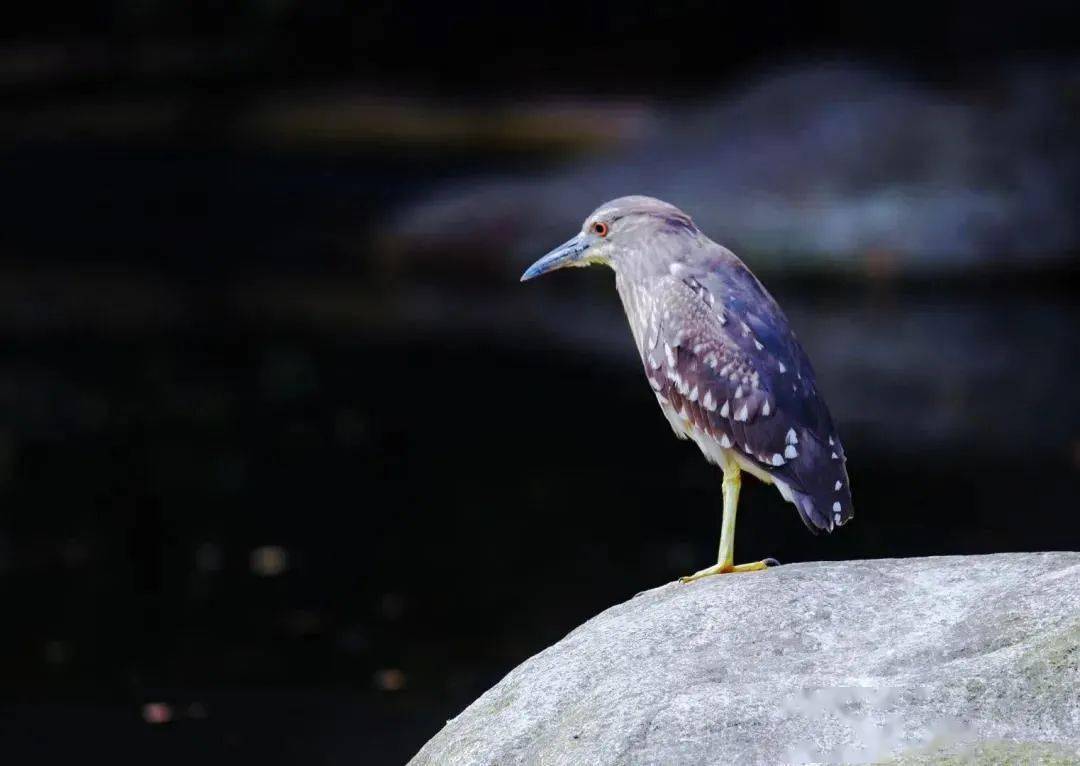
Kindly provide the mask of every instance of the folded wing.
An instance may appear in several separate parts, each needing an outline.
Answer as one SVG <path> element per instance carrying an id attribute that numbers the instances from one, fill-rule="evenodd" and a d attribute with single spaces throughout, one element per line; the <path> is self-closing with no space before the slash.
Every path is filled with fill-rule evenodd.
<path id="1" fill-rule="evenodd" d="M 812 367 L 777 304 L 747 269 L 734 269 L 728 264 L 724 270 L 682 269 L 678 275 L 658 277 L 650 284 L 640 332 L 636 332 L 649 382 L 663 404 L 695 430 L 692 434 L 708 457 L 717 460 L 717 448 L 737 451 L 741 459 L 771 477 L 811 531 L 830 530 L 851 518 L 853 509 L 844 453 L 826 405 L 817 392 Z"/>

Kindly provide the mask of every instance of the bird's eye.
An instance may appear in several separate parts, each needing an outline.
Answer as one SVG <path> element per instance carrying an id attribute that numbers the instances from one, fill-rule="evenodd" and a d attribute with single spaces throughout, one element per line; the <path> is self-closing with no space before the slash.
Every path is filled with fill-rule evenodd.
<path id="1" fill-rule="evenodd" d="M 601 237 L 606 237 L 609 232 L 609 227 L 605 222 L 597 221 L 591 226 L 593 233 Z"/>

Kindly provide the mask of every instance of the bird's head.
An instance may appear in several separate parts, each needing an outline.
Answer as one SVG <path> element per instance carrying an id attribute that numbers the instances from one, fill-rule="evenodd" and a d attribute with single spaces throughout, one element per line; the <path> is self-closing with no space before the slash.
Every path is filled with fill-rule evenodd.
<path id="1" fill-rule="evenodd" d="M 585 219 L 581 230 L 577 235 L 542 257 L 526 270 L 520 281 L 525 281 L 557 269 L 602 264 L 608 265 L 617 270 L 623 264 L 651 252 L 667 266 L 668 258 L 663 257 L 665 249 L 671 254 L 679 253 L 679 248 L 664 248 L 664 242 L 675 238 L 698 237 L 700 233 L 688 215 L 669 203 L 646 196 L 629 196 L 613 200 L 600 206 Z"/>

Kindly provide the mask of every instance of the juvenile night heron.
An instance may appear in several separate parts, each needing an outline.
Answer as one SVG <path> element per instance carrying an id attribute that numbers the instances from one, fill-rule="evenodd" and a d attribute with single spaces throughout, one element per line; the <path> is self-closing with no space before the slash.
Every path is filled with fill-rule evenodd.
<path id="1" fill-rule="evenodd" d="M 670 204 L 645 196 L 628 196 L 603 204 L 586 219 L 580 233 L 533 264 L 522 276 L 523 281 L 563 267 L 606 264 L 615 271 L 617 287 L 650 385 L 677 436 L 695 441 L 707 459 L 723 469 L 723 515 L 718 563 L 681 579 L 685 582 L 715 574 L 766 569 L 767 561 L 735 565 L 733 558 L 735 518 L 743 470 L 778 489 L 812 533 L 830 532 L 853 517 L 853 507 L 844 451 L 827 407 L 817 390 L 813 369 L 780 307 L 739 258 L 704 235 L 686 214 Z"/>

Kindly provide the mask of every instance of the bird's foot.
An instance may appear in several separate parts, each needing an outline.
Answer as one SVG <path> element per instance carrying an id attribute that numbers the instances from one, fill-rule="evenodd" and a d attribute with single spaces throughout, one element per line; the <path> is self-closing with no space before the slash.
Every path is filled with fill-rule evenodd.
<path id="1" fill-rule="evenodd" d="M 690 575 L 678 578 L 681 583 L 689 583 L 707 577 L 722 574 L 747 572 L 763 570 L 775 566 L 779 566 L 779 562 L 773 557 L 759 561 L 736 565 L 719 563 Z"/>

